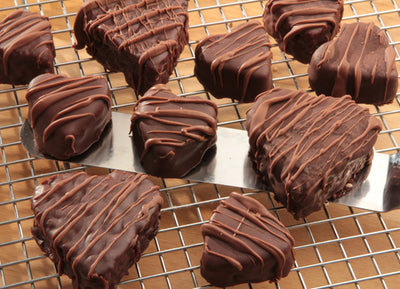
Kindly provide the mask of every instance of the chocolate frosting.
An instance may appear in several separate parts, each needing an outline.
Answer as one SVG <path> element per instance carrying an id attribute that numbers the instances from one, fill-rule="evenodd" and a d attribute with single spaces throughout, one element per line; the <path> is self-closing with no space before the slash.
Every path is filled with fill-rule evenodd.
<path id="1" fill-rule="evenodd" d="M 342 18 L 343 12 L 343 0 L 269 0 L 266 4 L 263 16 L 265 26 L 267 31 L 277 42 L 281 50 L 291 55 L 297 60 L 303 63 L 309 63 L 313 52 L 322 44 L 332 39 L 337 33 L 339 29 L 339 24 Z"/>
<path id="2" fill-rule="evenodd" d="M 157 232 L 160 219 L 160 209 L 162 205 L 162 199 L 158 187 L 151 182 L 146 175 L 115 171 L 106 176 L 90 176 L 83 172 L 77 173 L 67 173 L 56 175 L 45 181 L 36 188 L 32 202 L 32 206 L 35 215 L 32 233 L 39 246 L 56 265 L 59 273 L 68 275 L 72 280 L 74 289 L 113 289 L 123 276 L 128 274 L 128 270 L 139 258 Z"/>
<path id="3" fill-rule="evenodd" d="M 303 92 L 277 88 L 259 95 L 255 103 L 247 112 L 247 128 L 249 136 L 250 154 L 254 161 L 257 169 L 264 181 L 271 186 L 275 194 L 276 199 L 285 205 L 295 218 L 304 217 L 315 211 L 319 210 L 328 199 L 343 194 L 354 176 L 371 163 L 373 146 L 381 129 L 380 122 L 374 117 L 370 115 L 368 109 L 358 105 L 347 95 L 340 98 L 327 97 L 323 95 L 316 97 Z"/>
<path id="4" fill-rule="evenodd" d="M 385 33 L 372 23 L 355 22 L 357 23 L 344 24 L 340 32 L 336 38 L 320 47 L 313 56 L 308 70 L 310 86 L 315 90 L 317 94 L 324 94 L 339 97 L 349 93 L 356 102 L 370 104 L 381 105 L 392 102 L 396 94 L 398 85 L 398 74 L 395 61 L 396 55 L 395 51 L 390 45 Z"/>
<path id="5" fill-rule="evenodd" d="M 271 62 L 272 54 L 270 50 L 271 45 L 264 27 L 258 21 L 249 21 L 236 27 L 229 33 L 209 36 L 202 40 L 197 46 L 195 52 L 195 64 L 194 73 L 202 85 L 217 98 L 229 98 L 237 100 L 240 102 L 252 102 L 258 94 L 272 88 L 272 83 Z"/>
<path id="6" fill-rule="evenodd" d="M 180 177 L 185 175 L 196 166 L 200 163 L 206 151 L 215 144 L 216 140 L 217 120 L 217 106 L 211 101 L 203 99 L 199 97 L 179 97 L 172 93 L 170 89 L 164 84 L 158 84 L 150 89 L 135 105 L 133 114 L 131 118 L 131 131 L 133 135 L 133 140 L 140 156 L 141 162 L 147 173 L 161 177 Z"/>
<path id="7" fill-rule="evenodd" d="M 28 87 L 26 97 L 29 106 L 28 119 L 32 128 L 38 150 L 43 153 L 58 159 L 63 160 L 79 155 L 86 151 L 90 146 L 100 139 L 101 134 L 111 119 L 111 104 L 110 91 L 107 83 L 104 78 L 97 76 L 89 76 L 78 78 L 70 78 L 63 75 L 47 74 L 42 74 L 31 81 Z"/>
<path id="8" fill-rule="evenodd" d="M 204 248 L 201 260 L 201 273 L 204 278 L 213 285 L 223 287 L 249 282 L 276 281 L 288 275 L 294 263 L 294 240 L 287 229 L 259 202 L 253 198 L 233 192 L 226 200 L 222 200 L 220 204 L 214 212 L 209 223 L 203 224 L 201 229 L 204 240 Z"/>
<path id="9" fill-rule="evenodd" d="M 76 49 L 87 47 L 87 52 L 108 69 L 112 71 L 120 71 L 124 73 L 127 82 L 138 94 L 143 94 L 154 84 L 167 82 L 177 62 L 179 56 L 188 40 L 188 27 L 187 0 L 127 0 L 123 1 L 111 0 L 91 0 L 83 5 L 78 12 L 74 26 L 74 31 L 77 42 Z"/>
<path id="10" fill-rule="evenodd" d="M 28 84 L 34 77 L 43 73 L 50 73 L 54 72 L 53 63 L 55 56 L 55 51 L 51 29 L 51 25 L 47 17 L 40 16 L 39 14 L 21 10 L 17 10 L 5 18 L 0 23 L 0 83 L 16 84 Z"/>

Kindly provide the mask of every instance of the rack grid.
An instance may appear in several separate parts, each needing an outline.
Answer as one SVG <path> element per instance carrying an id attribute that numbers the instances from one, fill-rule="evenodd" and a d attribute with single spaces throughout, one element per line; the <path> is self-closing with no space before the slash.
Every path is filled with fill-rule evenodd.
<path id="1" fill-rule="evenodd" d="M 250 191 L 238 188 L 190 182 L 178 179 L 150 178 L 162 188 L 164 200 L 160 230 L 139 261 L 117 287 L 121 288 L 211 288 L 200 275 L 200 258 L 203 247 L 200 226 L 209 219 L 214 208 L 233 191 L 239 191 L 258 199 L 287 226 L 295 239 L 296 262 L 289 276 L 276 283 L 241 284 L 232 288 L 364 288 L 400 288 L 400 216 L 398 210 L 385 213 L 373 212 L 330 203 L 325 205 L 322 210 L 300 220 L 296 220 L 267 192 Z M 59 276 L 54 265 L 40 250 L 30 233 L 33 217 L 30 205 L 32 193 L 36 185 L 50 176 L 60 172 L 85 170 L 91 173 L 107 173 L 107 170 L 64 162 L 36 159 L 26 152 L 19 139 L 19 131 L 27 115 L 27 105 L 25 99 L 26 86 L 0 85 L 0 288 L 72 288 L 70 280 L 64 276 Z M 265 2 L 260 0 L 189 0 L 190 40 L 180 58 L 169 83 L 172 90 L 181 96 L 196 95 L 216 101 L 219 109 L 218 122 L 220 126 L 243 129 L 248 104 L 238 104 L 229 100 L 217 100 L 206 92 L 193 75 L 194 50 L 199 40 L 210 34 L 225 33 L 240 23 L 252 19 L 260 21 Z M 83 0 L 2 0 L 0 4 L 0 19 L 16 9 L 24 9 L 40 13 L 50 18 L 57 53 L 55 63 L 56 72 L 71 76 L 102 75 L 107 79 L 112 92 L 114 111 L 131 113 L 134 104 L 138 98 L 126 84 L 121 73 L 109 73 L 83 50 L 78 51 L 73 48 L 74 40 L 72 29 L 76 13 Z M 396 63 L 400 71 L 400 11 L 397 0 L 346 0 L 343 22 L 371 21 L 384 30 L 396 52 Z M 287 88 L 309 90 L 306 65 L 299 63 L 280 51 L 271 37 L 273 58 L 272 68 L 274 85 Z M 369 106 L 371 112 L 383 122 L 384 130 L 380 133 L 376 147 L 378 152 L 394 153 L 399 149 L 400 125 L 400 104 L 398 94 L 393 104 L 380 107 Z"/>

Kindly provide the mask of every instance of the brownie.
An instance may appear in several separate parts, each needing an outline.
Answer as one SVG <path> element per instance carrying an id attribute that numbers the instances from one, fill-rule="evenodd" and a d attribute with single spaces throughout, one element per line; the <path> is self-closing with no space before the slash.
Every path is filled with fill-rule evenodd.
<path id="1" fill-rule="evenodd" d="M 88 53 L 110 71 L 118 71 L 123 72 L 127 83 L 138 93 L 142 95 L 152 86 L 158 83 L 166 83 L 170 76 L 185 45 L 188 41 L 188 27 L 187 0 L 92 0 L 85 3 L 78 11 L 74 26 L 74 31 L 77 42 L 75 46 L 79 49 L 86 47 Z"/>
<path id="2" fill-rule="evenodd" d="M 395 61 L 396 56 L 396 52 L 390 45 L 385 33 L 372 23 L 355 22 L 350 24 L 344 24 L 340 32 L 336 38 L 324 44 L 317 49 L 313 56 L 308 70 L 310 86 L 314 89 L 317 94 L 323 94 L 338 97 L 348 94 L 358 103 L 362 103 L 380 105 L 391 103 L 396 95 L 398 84 L 398 74 Z"/>
<path id="3" fill-rule="evenodd" d="M 199 42 L 195 51 L 195 65 L 194 72 L 197 78 L 207 91 L 217 98 L 229 98 L 243 102 L 252 102 L 258 94 L 272 88 L 272 83 L 271 62 L 272 54 L 270 50 L 271 46 L 269 39 L 264 27 L 258 21 L 249 21 L 236 27 L 230 32 L 226 34 L 211 35 Z"/>
<path id="4" fill-rule="evenodd" d="M 234 192 L 228 198 L 223 200 L 214 212 L 209 223 L 203 224 L 201 229 L 204 240 L 204 248 L 201 260 L 201 274 L 212 285 L 222 287 L 251 282 L 254 283 L 268 280 L 274 282 L 288 275 L 294 263 L 294 240 L 285 226 L 276 218 L 256 199 Z"/>
<path id="5" fill-rule="evenodd" d="M 266 4 L 263 16 L 265 26 L 267 31 L 276 41 L 281 50 L 291 55 L 297 60 L 306 64 L 310 62 L 313 52 L 322 44 L 332 39 L 337 33 L 339 29 L 339 25 L 343 15 L 343 0 L 269 0 Z"/>
<path id="6" fill-rule="evenodd" d="M 17 85 L 24 84 L 28 84 L 34 77 L 44 73 L 52 73 L 54 70 L 55 49 L 51 32 L 51 25 L 47 17 L 41 16 L 39 14 L 22 10 L 17 10 L 9 15 L 0 22 L 0 83 L 4 83 Z"/>
<path id="7" fill-rule="evenodd" d="M 140 157 L 141 163 L 148 174 L 161 177 L 174 177 L 176 178 L 184 176 L 200 163 L 206 151 L 214 145 L 216 141 L 217 119 L 217 106 L 211 101 L 203 99 L 199 97 L 180 97 L 172 93 L 170 89 L 164 84 L 158 84 L 147 91 L 145 95 L 136 103 L 131 120 L 131 130 L 134 143 Z"/>
<path id="8" fill-rule="evenodd" d="M 115 171 L 108 175 L 102 176 L 90 176 L 83 172 L 77 173 L 67 173 L 55 175 L 36 187 L 32 202 L 32 206 L 34 213 L 34 222 L 32 232 L 34 238 L 40 247 L 54 263 L 60 275 L 65 274 L 71 278 L 74 289 L 113 289 L 123 276 L 127 274 L 130 267 L 140 259 L 141 255 L 158 230 L 162 200 L 158 187 L 151 182 L 146 175 Z"/>
<path id="9" fill-rule="evenodd" d="M 68 77 L 63 75 L 47 74 L 43 74 L 36 77 L 30 82 L 26 95 L 29 107 L 28 116 L 38 150 L 42 153 L 60 160 L 65 160 L 83 153 L 99 140 L 103 131 L 111 119 L 111 100 L 109 87 L 105 79 L 99 76 L 73 77 Z"/>
<path id="10" fill-rule="evenodd" d="M 247 111 L 247 129 L 249 136 L 250 154 L 261 177 L 272 189 L 277 200 L 286 206 L 295 218 L 300 218 L 320 209 L 327 200 L 342 195 L 351 189 L 351 183 L 354 177 L 361 174 L 370 165 L 373 154 L 373 146 L 381 129 L 381 125 L 377 118 L 370 115 L 369 110 L 358 105 L 347 95 L 340 98 L 308 95 L 306 92 L 277 88 L 260 94 L 252 107 Z"/>

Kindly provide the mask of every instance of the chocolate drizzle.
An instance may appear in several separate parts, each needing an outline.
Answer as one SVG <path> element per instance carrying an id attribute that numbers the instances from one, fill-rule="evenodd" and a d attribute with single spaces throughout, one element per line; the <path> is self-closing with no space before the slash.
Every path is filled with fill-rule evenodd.
<path id="1" fill-rule="evenodd" d="M 210 219 L 210 223 L 204 224 L 201 228 L 205 243 L 201 263 L 201 272 L 204 278 L 213 285 L 223 287 L 248 282 L 277 281 L 283 277 L 287 276 L 294 262 L 294 240 L 287 229 L 260 203 L 254 199 L 237 193 L 232 193 L 228 199 L 222 200 Z"/>
<path id="2" fill-rule="evenodd" d="M 83 172 L 59 174 L 47 180 L 37 187 L 32 201 L 32 205 L 35 215 L 32 231 L 34 237 L 40 247 L 56 265 L 59 273 L 68 275 L 72 280 L 74 289 L 113 289 L 122 277 L 133 264 L 138 261 L 142 253 L 147 247 L 149 242 L 155 235 L 158 229 L 162 200 L 158 187 L 151 182 L 146 175 L 117 171 L 105 176 L 90 176 Z"/>
<path id="3" fill-rule="evenodd" d="M 75 36 L 77 40 L 76 47 L 80 49 L 86 46 L 89 54 L 111 71 L 120 71 L 124 73 L 126 81 L 138 94 L 143 94 L 154 84 L 167 82 L 179 56 L 188 40 L 188 27 L 187 0 L 127 0 L 123 1 L 111 0 L 93 0 L 83 5 L 78 12 L 74 27 Z"/>
<path id="4" fill-rule="evenodd" d="M 267 31 L 277 42 L 281 50 L 291 55 L 297 60 L 303 63 L 309 63 L 313 52 L 322 44 L 332 39 L 337 33 L 339 29 L 339 24 L 342 18 L 343 12 L 343 0 L 269 0 L 266 4 L 263 16 L 265 26 Z"/>
<path id="5" fill-rule="evenodd" d="M 285 205 L 288 209 L 297 218 L 303 217 L 321 208 L 323 203 L 335 196 L 344 193 L 347 183 L 351 182 L 352 178 L 370 164 L 372 156 L 372 150 L 381 126 L 378 120 L 370 115 L 368 109 L 360 107 L 351 100 L 350 96 L 335 98 L 322 96 L 315 97 L 301 91 L 294 91 L 278 88 L 261 94 L 253 106 L 247 113 L 247 128 L 249 136 L 250 154 L 255 162 L 257 169 L 264 181 L 272 186 L 276 199 Z"/>
<path id="6" fill-rule="evenodd" d="M 240 102 L 252 102 L 258 94 L 272 88 L 272 83 L 271 62 L 272 54 L 270 50 L 271 45 L 265 30 L 262 25 L 255 21 L 249 21 L 234 28 L 231 32 L 224 35 L 212 35 L 202 40 L 197 46 L 195 52 L 195 66 L 194 71 L 196 76 L 203 86 L 217 98 L 229 98 L 238 100 Z"/>
<path id="7" fill-rule="evenodd" d="M 95 76 L 90 76 L 79 78 L 69 78 L 62 75 L 48 74 L 44 74 L 35 78 L 30 82 L 26 96 L 29 106 L 28 118 L 30 122 L 38 148 L 41 152 L 59 159 L 67 159 L 83 153 L 94 143 L 99 139 L 102 132 L 111 119 L 111 103 L 110 92 L 107 83 L 103 78 Z"/>
<path id="8" fill-rule="evenodd" d="M 53 73 L 53 62 L 55 55 L 55 51 L 51 29 L 51 25 L 47 17 L 43 17 L 36 13 L 21 10 L 17 10 L 5 18 L 0 23 L 0 60 L 2 64 L 0 67 L 0 82 L 14 84 L 27 84 L 36 76 L 43 73 Z"/>
<path id="9" fill-rule="evenodd" d="M 383 31 L 381 30 L 371 22 L 367 23 L 358 22 L 350 24 L 344 24 L 338 37 L 320 47 L 313 56 L 308 70 L 310 85 L 318 94 L 325 94 L 338 97 L 348 94 L 358 103 L 363 103 L 381 105 L 392 102 L 396 94 L 398 85 L 398 75 L 395 60 L 395 53 Z"/>
<path id="10" fill-rule="evenodd" d="M 215 144 L 216 140 L 217 120 L 216 122 L 217 111 L 217 107 L 213 102 L 199 98 L 193 97 L 189 97 L 185 98 L 174 95 L 168 87 L 162 84 L 158 84 L 150 89 L 135 105 L 133 114 L 131 120 L 131 131 L 143 165 L 147 173 L 162 177 L 179 177 L 185 175 L 200 162 L 206 150 Z"/>

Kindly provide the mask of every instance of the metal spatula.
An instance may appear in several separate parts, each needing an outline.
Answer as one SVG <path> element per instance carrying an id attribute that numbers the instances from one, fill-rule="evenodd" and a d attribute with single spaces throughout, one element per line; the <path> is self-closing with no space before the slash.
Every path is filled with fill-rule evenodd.
<path id="1" fill-rule="evenodd" d="M 249 147 L 247 131 L 220 127 L 217 132 L 218 136 L 217 145 L 208 152 L 200 165 L 183 178 L 191 181 L 216 184 L 258 190 L 264 190 L 268 189 L 258 178 L 248 154 Z M 355 207 L 377 211 L 387 211 L 400 207 L 400 155 L 391 155 L 376 153 L 368 176 L 365 181 L 354 182 L 352 191 L 344 196 L 335 200 L 333 202 Z M 83 165 L 145 173 L 131 139 L 129 135 L 130 127 L 130 114 L 112 112 L 112 125 L 106 129 L 100 142 L 93 146 L 89 151 L 82 155 L 68 160 L 70 162 L 78 163 Z M 27 120 L 21 130 L 21 140 L 26 149 L 34 156 L 38 158 L 50 158 L 37 151 L 33 138 L 33 133 Z"/>

